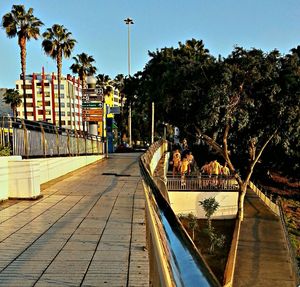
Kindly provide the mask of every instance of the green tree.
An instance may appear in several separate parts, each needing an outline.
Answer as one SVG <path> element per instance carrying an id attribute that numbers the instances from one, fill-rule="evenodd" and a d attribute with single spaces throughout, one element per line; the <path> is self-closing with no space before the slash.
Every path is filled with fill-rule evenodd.
<path id="1" fill-rule="evenodd" d="M 148 90 L 143 88 L 143 75 L 140 71 L 133 76 L 126 78 L 125 77 L 124 92 L 126 96 L 126 100 L 124 110 L 124 118 L 128 117 L 129 104 L 130 102 L 132 113 L 132 139 L 135 143 L 135 141 L 140 140 L 150 142 L 150 138 L 151 136 L 150 132 L 151 130 L 150 126 L 151 120 L 151 100 L 148 94 Z"/>
<path id="2" fill-rule="evenodd" d="M 209 237 L 210 241 L 210 245 L 209 252 L 214 255 L 215 247 L 216 246 L 220 248 L 224 247 L 225 240 L 225 236 L 221 234 L 221 235 L 216 232 L 214 227 L 212 227 L 211 223 L 211 219 L 212 215 L 216 212 L 219 207 L 219 203 L 215 200 L 215 197 L 211 197 L 199 202 L 200 206 L 201 205 L 205 212 L 205 216 L 207 217 L 208 225 L 207 233 Z"/>
<path id="3" fill-rule="evenodd" d="M 85 87 L 86 76 L 90 76 L 95 74 L 97 70 L 97 69 L 93 64 L 95 61 L 93 57 L 88 55 L 85 53 L 80 53 L 82 54 L 77 54 L 77 56 L 72 58 L 75 62 L 76 63 L 72 64 L 70 68 L 74 74 L 78 74 L 82 84 L 82 87 Z"/>
<path id="4" fill-rule="evenodd" d="M 63 25 L 55 24 L 52 27 L 47 29 L 43 34 L 43 39 L 42 46 L 46 54 L 55 60 L 56 60 L 57 66 L 58 88 L 58 92 L 59 114 L 59 127 L 62 128 L 61 117 L 61 106 L 60 89 L 61 77 L 62 61 L 63 57 L 68 58 L 70 57 L 75 45 L 76 40 L 72 38 L 72 33 L 67 30 Z"/>
<path id="5" fill-rule="evenodd" d="M 279 141 L 286 137 L 286 130 L 287 126 L 296 133 L 296 126 L 287 120 L 291 111 L 291 107 L 288 97 L 282 95 L 280 86 L 278 85 L 280 72 L 280 56 L 277 50 L 268 53 L 264 53 L 260 50 L 254 49 L 248 51 L 241 48 L 237 47 L 229 57 L 222 63 L 223 67 L 223 72 L 221 80 L 218 86 L 212 87 L 212 92 L 220 98 L 220 102 L 212 112 L 216 118 L 216 125 L 214 126 L 217 136 L 213 138 L 212 132 L 210 136 L 201 131 L 201 122 L 197 121 L 198 127 L 195 127 L 199 136 L 211 146 L 224 158 L 235 177 L 240 187 L 239 200 L 239 218 L 243 221 L 244 211 L 243 206 L 247 188 L 255 167 L 260 162 L 263 153 L 272 140 Z M 244 164 L 247 168 L 242 170 L 242 174 L 238 173 L 232 161 L 233 155 L 242 154 L 239 158 L 240 164 Z"/>
<path id="6" fill-rule="evenodd" d="M 190 213 L 187 218 L 188 220 L 188 226 L 191 230 L 192 228 L 192 239 L 194 242 L 195 236 L 195 230 L 198 226 L 198 221 L 196 216 L 192 213 Z"/>
<path id="7" fill-rule="evenodd" d="M 208 223 L 208 227 L 209 231 L 212 230 L 211 219 L 211 217 L 217 210 L 219 206 L 219 204 L 215 199 L 213 196 L 202 201 L 199 201 L 199 203 L 203 208 L 205 212 L 205 217 L 206 215 Z"/>
<path id="8" fill-rule="evenodd" d="M 126 126 L 126 120 L 124 117 L 124 109 L 125 95 L 124 93 L 125 79 L 123 74 L 119 74 L 114 78 L 113 83 L 114 88 L 118 90 L 120 99 L 120 114 L 116 114 L 115 117 L 115 119 L 117 123 L 119 129 L 118 129 L 121 135 L 120 141 L 122 139 L 124 134 L 126 134 L 125 128 Z"/>
<path id="9" fill-rule="evenodd" d="M 133 114 L 133 122 L 150 122 L 149 117 L 151 113 L 151 102 L 155 102 L 156 109 L 155 113 L 156 123 L 167 122 L 172 125 L 180 128 L 181 136 L 187 136 L 199 143 L 207 143 L 209 147 L 224 158 L 239 184 L 239 217 L 243 220 L 243 203 L 249 181 L 258 165 L 265 159 L 271 159 L 277 166 L 284 162 L 289 164 L 289 170 L 292 162 L 295 169 L 299 169 L 300 115 L 300 99 L 299 95 L 300 85 L 300 47 L 293 49 L 289 55 L 282 57 L 277 50 L 265 53 L 259 49 L 254 48 L 247 50 L 237 46 L 228 57 L 215 59 L 204 46 L 202 41 L 191 39 L 184 44 L 180 43 L 178 48 L 165 48 L 149 53 L 150 59 L 142 72 L 130 78 L 125 81 L 125 94 L 139 114 Z"/>
<path id="10" fill-rule="evenodd" d="M 13 117 L 16 118 L 17 116 L 17 107 L 19 107 L 22 103 L 22 99 L 20 95 L 19 94 L 18 90 L 12 89 L 7 89 L 4 95 L 3 96 L 3 100 L 6 104 L 10 104 L 13 113 Z"/>
<path id="11" fill-rule="evenodd" d="M 209 252 L 212 254 L 216 253 L 215 252 L 215 248 L 216 246 L 220 248 L 222 248 L 224 246 L 226 239 L 225 235 L 221 234 L 218 234 L 213 227 L 209 230 L 208 229 L 209 240 L 210 238 L 210 243 Z"/>
<path id="12" fill-rule="evenodd" d="M 38 39 L 40 32 L 40 28 L 43 24 L 40 20 L 33 15 L 33 8 L 29 8 L 27 12 L 24 5 L 13 5 L 11 12 L 5 14 L 2 19 L 2 27 L 5 28 L 6 33 L 9 38 L 18 37 L 18 44 L 20 48 L 21 63 L 21 67 L 23 84 L 23 92 L 24 112 L 24 116 L 27 120 L 26 99 L 26 85 L 25 87 L 26 79 L 26 45 L 28 40 L 34 39 Z"/>

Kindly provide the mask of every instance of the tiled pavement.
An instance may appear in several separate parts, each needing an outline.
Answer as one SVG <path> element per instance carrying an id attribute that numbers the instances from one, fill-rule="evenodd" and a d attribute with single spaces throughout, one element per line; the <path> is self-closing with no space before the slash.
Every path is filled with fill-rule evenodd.
<path id="1" fill-rule="evenodd" d="M 138 154 L 115 154 L 109 158 L 81 169 L 61 179 L 44 186 L 42 199 L 35 201 L 22 201 L 0 204 L 0 286 L 8 287 L 45 286 L 148 286 L 149 278 L 145 233 L 145 205 L 138 164 Z"/>

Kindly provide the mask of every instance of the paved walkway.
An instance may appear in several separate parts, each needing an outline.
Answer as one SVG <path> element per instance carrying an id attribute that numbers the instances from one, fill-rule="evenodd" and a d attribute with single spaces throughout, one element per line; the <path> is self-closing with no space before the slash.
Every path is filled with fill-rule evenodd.
<path id="1" fill-rule="evenodd" d="M 276 216 L 267 208 L 256 194 L 252 191 L 248 191 L 245 200 L 245 216 L 241 226 L 240 239 L 238 247 L 235 277 L 233 287 L 295 287 L 296 283 L 293 281 L 291 264 L 286 244 L 284 238 L 284 234 L 280 223 L 280 219 Z"/>
<path id="2" fill-rule="evenodd" d="M 115 154 L 108 159 L 96 163 L 72 173 L 64 178 L 45 185 L 43 191 L 44 197 L 36 201 L 14 201 L 10 204 L 6 202 L 0 206 L 0 286 L 8 287 L 44 286 L 148 286 L 149 279 L 148 266 L 148 254 L 146 248 L 144 216 L 145 216 L 145 205 L 138 164 L 138 154 Z"/>

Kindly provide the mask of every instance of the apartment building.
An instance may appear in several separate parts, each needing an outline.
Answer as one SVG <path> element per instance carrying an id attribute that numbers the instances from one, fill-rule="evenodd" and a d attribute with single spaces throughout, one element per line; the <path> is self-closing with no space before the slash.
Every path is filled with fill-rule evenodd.
<path id="1" fill-rule="evenodd" d="M 58 88 L 58 82 L 56 73 L 46 74 L 43 69 L 42 73 L 34 73 L 26 76 L 26 82 L 25 86 L 26 90 L 26 101 L 27 119 L 30 120 L 48 122 L 58 126 L 59 120 Z M 61 76 L 60 94 L 61 104 L 61 119 L 62 127 L 70 129 L 83 130 L 82 111 L 82 87 L 79 79 L 71 76 L 70 74 L 66 76 Z M 20 95 L 23 95 L 23 82 L 21 78 L 16 81 L 16 89 L 19 90 Z M 17 116 L 24 119 L 24 107 L 22 104 L 17 110 Z"/>

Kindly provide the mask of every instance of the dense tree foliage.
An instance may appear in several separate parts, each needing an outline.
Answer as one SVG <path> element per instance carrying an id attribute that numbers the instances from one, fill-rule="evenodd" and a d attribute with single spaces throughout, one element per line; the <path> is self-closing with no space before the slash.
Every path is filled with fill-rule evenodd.
<path id="1" fill-rule="evenodd" d="M 189 136 L 193 141 L 206 142 L 227 161 L 232 172 L 236 177 L 244 194 L 255 166 L 264 159 L 272 158 L 272 163 L 278 166 L 283 163 L 283 158 L 288 159 L 293 158 L 295 165 L 289 167 L 295 170 L 299 169 L 299 132 L 300 116 L 299 112 L 300 100 L 299 94 L 300 88 L 300 47 L 291 50 L 291 54 L 283 56 L 276 50 L 266 53 L 261 50 L 253 48 L 249 50 L 237 46 L 228 57 L 215 59 L 205 48 L 203 42 L 193 39 L 184 44 L 180 43 L 178 48 L 165 48 L 149 53 L 150 59 L 143 71 L 128 79 L 125 84 L 125 92 L 133 107 L 133 122 L 141 134 L 134 134 L 134 139 L 145 135 L 140 127 L 145 127 L 150 130 L 149 126 L 151 113 L 150 104 L 155 102 L 155 116 L 157 128 L 164 122 L 179 127 L 183 136 Z"/>
<path id="2" fill-rule="evenodd" d="M 276 50 L 267 53 L 255 48 L 248 50 L 236 46 L 228 57 L 215 59 L 205 48 L 203 42 L 193 39 L 184 44 L 180 43 L 178 48 L 165 48 L 149 53 L 150 59 L 143 70 L 132 77 L 126 79 L 124 92 L 131 103 L 133 108 L 133 125 L 139 128 L 144 125 L 145 131 L 140 130 L 133 139 L 149 138 L 151 111 L 151 102 L 155 103 L 156 130 L 159 130 L 160 123 L 165 122 L 180 128 L 182 136 L 194 137 L 199 131 L 222 143 L 225 124 L 229 125 L 228 143 L 231 154 L 244 159 L 249 158 L 249 143 L 258 150 L 265 140 L 274 134 L 274 138 L 270 144 L 283 156 L 300 157 L 297 153 L 299 148 L 300 58 L 300 47 L 291 50 L 291 54 L 283 56 Z M 278 162 L 283 162 L 281 157 Z"/>

